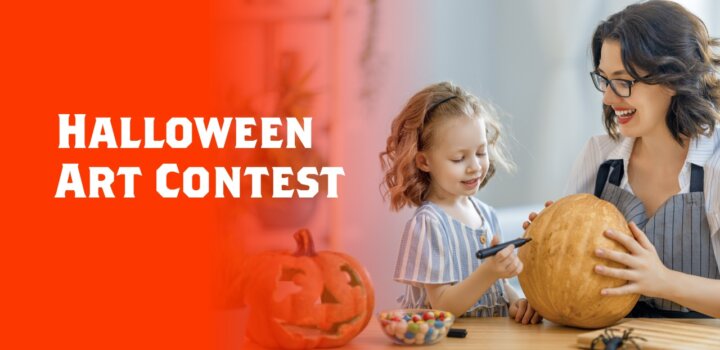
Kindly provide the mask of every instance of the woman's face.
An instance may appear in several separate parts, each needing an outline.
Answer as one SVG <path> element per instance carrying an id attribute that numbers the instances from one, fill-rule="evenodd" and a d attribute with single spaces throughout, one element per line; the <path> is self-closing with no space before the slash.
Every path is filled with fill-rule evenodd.
<path id="1" fill-rule="evenodd" d="M 665 121 L 666 116 L 674 91 L 662 85 L 651 85 L 640 82 L 636 82 L 631 88 L 631 95 L 627 97 L 619 97 L 609 86 L 603 94 L 603 104 L 613 107 L 615 120 L 619 126 L 620 133 L 627 137 L 640 137 L 663 134 L 669 131 Z M 630 74 L 625 70 L 621 56 L 621 47 L 619 42 L 615 40 L 605 40 L 602 45 L 599 65 L 596 72 L 607 79 L 615 79 L 634 80 Z M 642 77 L 648 73 L 641 69 L 636 69 Z"/>

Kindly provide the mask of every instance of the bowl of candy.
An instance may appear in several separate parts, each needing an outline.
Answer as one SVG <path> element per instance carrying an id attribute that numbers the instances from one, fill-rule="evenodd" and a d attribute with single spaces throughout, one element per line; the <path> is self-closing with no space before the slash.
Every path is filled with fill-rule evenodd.
<path id="1" fill-rule="evenodd" d="M 384 333 L 390 337 L 396 344 L 417 345 L 424 345 L 433 344 L 445 338 L 449 330 L 455 319 L 452 313 L 445 311 L 429 309 L 397 309 L 384 311 L 378 314 L 378 318 Z"/>

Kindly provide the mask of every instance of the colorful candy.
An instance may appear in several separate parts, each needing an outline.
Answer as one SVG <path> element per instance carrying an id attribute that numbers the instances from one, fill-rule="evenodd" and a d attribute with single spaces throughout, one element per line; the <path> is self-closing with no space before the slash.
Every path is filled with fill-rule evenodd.
<path id="1" fill-rule="evenodd" d="M 418 345 L 434 343 L 445 337 L 454 320 L 453 314 L 441 311 L 424 309 L 408 309 L 406 310 L 398 310 L 383 312 L 378 315 L 383 330 L 389 336 L 398 344 Z"/>

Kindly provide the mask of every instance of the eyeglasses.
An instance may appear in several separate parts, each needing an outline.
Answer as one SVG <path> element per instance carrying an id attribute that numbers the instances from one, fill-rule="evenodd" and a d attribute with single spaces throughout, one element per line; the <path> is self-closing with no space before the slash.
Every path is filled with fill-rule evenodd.
<path id="1" fill-rule="evenodd" d="M 590 72 L 591 78 L 597 90 L 604 93 L 607 89 L 608 86 L 610 86 L 612 90 L 617 96 L 622 97 L 629 97 L 631 94 L 631 90 L 632 86 L 636 83 L 636 80 L 614 79 L 608 79 L 602 76 L 595 72 Z"/>

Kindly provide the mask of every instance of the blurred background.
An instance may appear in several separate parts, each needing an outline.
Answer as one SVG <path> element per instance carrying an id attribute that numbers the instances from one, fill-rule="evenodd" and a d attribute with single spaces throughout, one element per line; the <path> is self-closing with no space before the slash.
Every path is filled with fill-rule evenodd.
<path id="1" fill-rule="evenodd" d="M 252 1 L 228 1 L 220 12 L 222 16 L 220 65 L 224 79 L 218 83 L 227 93 L 220 102 L 236 106 L 239 113 L 312 115 L 313 121 L 313 153 L 302 159 L 321 159 L 319 164 L 345 167 L 345 176 L 340 179 L 339 200 L 288 201 L 288 213 L 273 210 L 267 220 L 257 205 L 238 211 L 236 223 L 244 228 L 230 241 L 251 252 L 267 249 L 292 249 L 291 233 L 298 227 L 309 227 L 321 249 L 343 250 L 359 259 L 369 271 L 375 284 L 377 310 L 394 307 L 403 287 L 392 280 L 400 236 L 414 209 L 391 212 L 379 189 L 382 176 L 378 155 L 384 149 L 391 122 L 411 95 L 430 83 L 450 80 L 498 107 L 507 133 L 503 135 L 517 167 L 515 174 L 500 172 L 477 197 L 498 209 L 506 241 L 522 234 L 521 223 L 530 211 L 539 210 L 544 202 L 564 196 L 564 185 L 572 165 L 589 136 L 605 133 L 601 123 L 601 96 L 592 85 L 589 75 L 591 69 L 590 38 L 599 22 L 635 1 L 607 0 L 580 1 L 568 0 L 493 1 L 489 0 L 374 0 Z M 677 1 L 704 20 L 712 36 L 720 36 L 720 2 L 712 0 Z"/>

